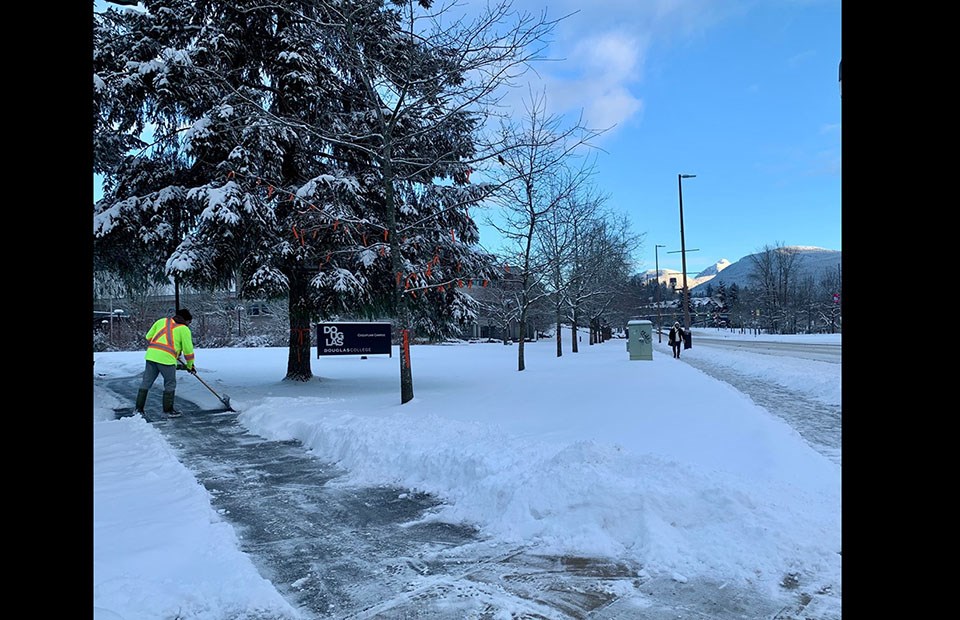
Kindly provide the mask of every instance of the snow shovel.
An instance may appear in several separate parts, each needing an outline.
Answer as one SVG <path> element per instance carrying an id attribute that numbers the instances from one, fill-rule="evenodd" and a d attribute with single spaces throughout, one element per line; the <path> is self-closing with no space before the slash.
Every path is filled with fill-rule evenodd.
<path id="1" fill-rule="evenodd" d="M 204 381 L 200 377 L 195 371 L 191 373 L 194 376 L 223 403 L 227 410 L 236 412 L 230 405 L 230 400 L 229 396 L 225 394 L 222 396 L 215 391 Z"/>

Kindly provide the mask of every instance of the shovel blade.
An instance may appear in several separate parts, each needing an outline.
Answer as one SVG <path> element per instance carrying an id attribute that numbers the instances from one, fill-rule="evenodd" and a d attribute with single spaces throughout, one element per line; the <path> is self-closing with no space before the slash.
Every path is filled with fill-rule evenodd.
<path id="1" fill-rule="evenodd" d="M 230 403 L 230 398 L 227 394 L 223 394 L 219 397 L 221 401 L 229 411 L 237 411 L 232 408 L 232 407 Z"/>

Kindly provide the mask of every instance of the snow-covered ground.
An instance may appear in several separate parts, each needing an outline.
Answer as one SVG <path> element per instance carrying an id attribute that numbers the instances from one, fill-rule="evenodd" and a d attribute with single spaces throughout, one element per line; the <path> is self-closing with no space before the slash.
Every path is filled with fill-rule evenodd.
<path id="1" fill-rule="evenodd" d="M 701 579 L 758 589 L 773 599 L 790 595 L 780 586 L 785 574 L 796 574 L 812 590 L 831 593 L 806 611 L 819 620 L 838 617 L 841 592 L 840 465 L 816 450 L 790 425 L 737 390 L 694 367 L 699 359 L 840 405 L 840 364 L 695 346 L 678 360 L 654 337 L 654 360 L 629 360 L 624 339 L 581 348 L 557 359 L 555 341 L 544 340 L 526 345 L 526 371 L 517 372 L 517 347 L 486 343 L 416 346 L 411 350 L 416 399 L 400 406 L 398 356 L 327 357 L 311 362 L 316 379 L 303 383 L 284 382 L 287 349 L 197 349 L 199 375 L 220 394 L 229 395 L 240 425 L 265 438 L 298 440 L 319 459 L 335 463 L 349 472 L 337 485 L 390 485 L 431 493 L 444 501 L 430 519 L 472 524 L 493 540 L 522 543 L 545 553 L 624 558 L 641 563 L 649 575 L 667 575 L 676 580 Z M 113 378 L 138 376 L 143 370 L 143 351 L 94 354 L 94 617 L 132 620 L 297 617 L 298 613 L 257 571 L 228 522 L 212 507 L 210 494 L 180 462 L 160 430 L 140 417 L 115 419 L 114 410 L 132 404 L 104 387 Z M 178 395 L 211 409 L 220 405 L 214 395 L 187 373 L 178 373 Z M 777 337 L 729 334 L 724 337 L 838 343 L 841 335 Z"/>

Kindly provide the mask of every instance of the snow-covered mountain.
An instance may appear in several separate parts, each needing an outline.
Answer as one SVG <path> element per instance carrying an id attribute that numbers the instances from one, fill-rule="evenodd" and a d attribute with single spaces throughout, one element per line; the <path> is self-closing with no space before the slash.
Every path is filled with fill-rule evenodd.
<path id="1" fill-rule="evenodd" d="M 688 273 L 687 280 L 687 284 L 691 291 L 696 286 L 706 282 L 713 278 L 731 264 L 727 259 L 721 259 L 716 263 L 708 267 L 696 275 Z M 682 272 L 669 269 L 660 269 L 659 281 L 669 287 L 671 279 L 675 277 L 675 285 L 677 289 L 682 289 Z M 655 274 L 656 270 L 649 270 L 640 274 L 643 282 L 646 282 L 656 277 Z"/>
<path id="2" fill-rule="evenodd" d="M 752 285 L 751 277 L 754 267 L 750 257 L 760 253 L 756 253 L 742 258 L 732 263 L 726 259 L 721 259 L 694 276 L 688 273 L 687 280 L 691 295 L 705 294 L 707 284 L 712 282 L 714 290 L 721 281 L 727 289 L 734 284 L 741 288 Z M 801 272 L 817 278 L 827 269 L 838 270 L 841 262 L 841 252 L 812 246 L 788 246 L 783 249 L 790 249 L 799 253 L 796 265 Z M 682 289 L 682 272 L 669 269 L 660 269 L 659 281 L 670 287 L 670 279 L 675 277 L 675 286 L 678 290 Z M 640 274 L 644 282 L 654 279 L 656 270 L 649 270 Z"/>
<path id="3" fill-rule="evenodd" d="M 718 274 L 731 264 L 727 259 L 723 258 L 713 265 L 700 272 L 696 277 L 699 279 L 712 277 Z"/>
<path id="4" fill-rule="evenodd" d="M 711 283 L 714 290 L 721 281 L 727 289 L 734 284 L 740 287 L 750 286 L 754 284 L 751 279 L 754 268 L 751 256 L 756 256 L 760 253 L 755 253 L 747 256 L 721 269 L 714 275 L 706 275 L 714 267 L 710 267 L 697 275 L 697 284 L 691 284 L 688 273 L 688 284 L 692 295 L 704 294 L 707 283 Z M 788 246 L 784 248 L 796 251 L 799 255 L 795 265 L 800 273 L 818 278 L 825 270 L 839 271 L 842 252 L 811 246 Z"/>

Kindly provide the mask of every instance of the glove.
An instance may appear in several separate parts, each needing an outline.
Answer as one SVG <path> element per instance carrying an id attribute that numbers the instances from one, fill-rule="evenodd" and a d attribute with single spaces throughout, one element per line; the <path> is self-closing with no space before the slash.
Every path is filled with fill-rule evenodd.
<path id="1" fill-rule="evenodd" d="M 191 367 L 186 370 L 191 374 L 196 375 L 197 373 L 197 371 L 195 367 Z"/>

